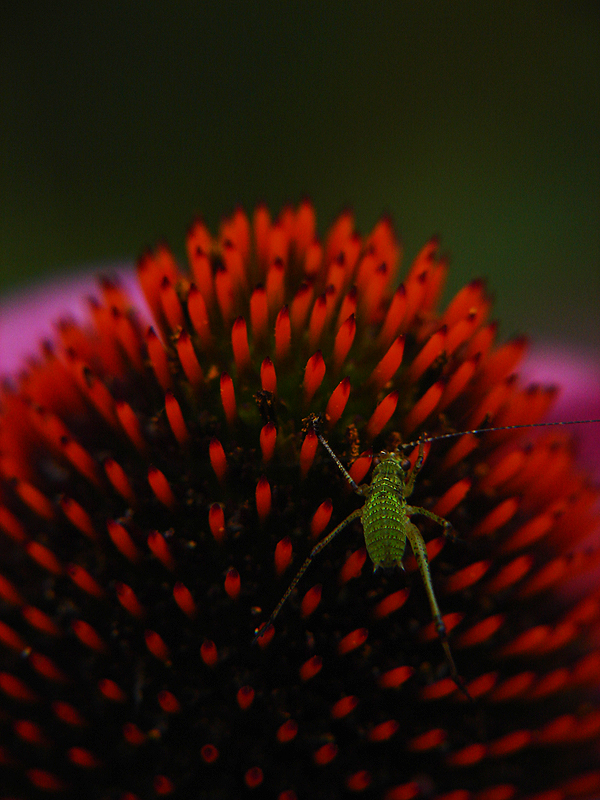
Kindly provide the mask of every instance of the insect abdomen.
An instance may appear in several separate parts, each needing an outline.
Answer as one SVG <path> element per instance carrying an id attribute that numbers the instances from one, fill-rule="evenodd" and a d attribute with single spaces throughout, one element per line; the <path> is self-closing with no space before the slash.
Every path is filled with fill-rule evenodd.
<path id="1" fill-rule="evenodd" d="M 381 478 L 372 489 L 363 507 L 362 516 L 362 522 L 366 548 L 375 568 L 382 567 L 401 566 L 406 543 L 406 536 L 404 531 L 403 522 L 405 518 L 404 503 L 397 491 L 397 487 L 393 487 L 393 483 Z"/>

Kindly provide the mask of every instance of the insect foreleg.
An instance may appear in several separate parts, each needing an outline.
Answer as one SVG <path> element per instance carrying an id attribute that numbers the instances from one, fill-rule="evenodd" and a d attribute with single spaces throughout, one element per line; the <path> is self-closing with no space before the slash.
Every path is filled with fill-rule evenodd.
<path id="1" fill-rule="evenodd" d="M 417 458 L 414 466 L 409 476 L 404 488 L 404 497 L 406 498 L 410 496 L 414 487 L 415 481 L 424 463 L 424 455 L 425 433 L 419 441 L 419 448 Z"/>
<path id="2" fill-rule="evenodd" d="M 365 495 L 362 487 L 358 486 L 341 462 L 319 430 L 317 426 L 318 417 L 313 414 L 310 417 L 313 428 L 320 442 L 325 448 L 340 470 L 353 490 L 360 495 Z"/>
<path id="3" fill-rule="evenodd" d="M 255 631 L 253 642 L 273 623 L 283 605 L 298 583 L 314 558 L 322 550 L 346 527 L 357 518 L 361 516 L 362 508 L 359 508 L 346 517 L 341 523 L 313 548 L 308 556 L 293 579 L 290 585 L 265 624 Z"/>
<path id="4" fill-rule="evenodd" d="M 409 521 L 405 528 L 406 535 L 410 543 L 422 577 L 438 636 L 441 642 L 450 670 L 451 677 L 464 694 L 471 700 L 472 699 L 462 679 L 459 675 L 450 649 L 446 628 L 434 593 L 429 567 L 426 546 L 419 529 Z M 419 514 L 424 510 L 418 509 Z"/>

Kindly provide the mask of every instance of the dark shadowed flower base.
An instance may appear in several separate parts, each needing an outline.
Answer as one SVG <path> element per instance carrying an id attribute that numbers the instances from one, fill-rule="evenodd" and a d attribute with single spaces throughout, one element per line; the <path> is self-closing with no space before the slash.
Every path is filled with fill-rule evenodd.
<path id="1" fill-rule="evenodd" d="M 165 246 L 139 259 L 139 278 L 154 316 L 153 328 L 143 330 L 126 294 L 114 282 L 102 282 L 102 301 L 90 303 L 90 328 L 62 321 L 59 342 L 2 391 L 0 418 L 0 796 L 109 799 L 274 797 L 280 800 L 351 797 L 409 800 L 419 797 L 471 800 L 594 798 L 600 794 L 600 594 L 565 601 L 564 584 L 598 566 L 600 553 L 573 551 L 597 525 L 597 491 L 575 467 L 571 441 L 562 429 L 469 435 L 426 445 L 427 458 L 410 501 L 452 521 L 459 539 L 447 541 L 432 520 L 414 518 L 427 542 L 433 582 L 458 669 L 474 701 L 470 704 L 451 679 L 413 556 L 405 555 L 405 571 L 371 571 L 358 520 L 318 556 L 266 635 L 251 643 L 315 542 L 361 504 L 303 419 L 320 412 L 328 441 L 358 483 L 370 481 L 373 454 L 419 437 L 474 428 L 537 422 L 552 404 L 554 388 L 521 386 L 514 372 L 527 344 L 521 339 L 497 346 L 485 285 L 476 280 L 460 291 L 443 313 L 436 310 L 447 269 L 435 240 L 427 244 L 396 290 L 400 249 L 387 219 L 361 239 L 349 213 L 338 218 L 323 244 L 316 240 L 313 208 L 307 202 L 272 221 L 264 208 L 257 209 L 251 224 L 241 210 L 225 221 L 216 239 L 197 221 L 187 237 L 191 274 L 181 273 Z"/>

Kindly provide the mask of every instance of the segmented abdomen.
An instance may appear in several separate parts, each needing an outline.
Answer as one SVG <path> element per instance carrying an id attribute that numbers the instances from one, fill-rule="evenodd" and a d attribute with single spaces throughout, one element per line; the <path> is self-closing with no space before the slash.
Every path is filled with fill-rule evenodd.
<path id="1" fill-rule="evenodd" d="M 406 543 L 406 537 L 403 524 L 406 518 L 405 511 L 405 502 L 398 492 L 398 488 L 395 482 L 380 478 L 377 486 L 371 485 L 371 491 L 363 507 L 362 514 L 362 522 L 366 548 L 375 568 L 381 567 L 401 566 Z"/>

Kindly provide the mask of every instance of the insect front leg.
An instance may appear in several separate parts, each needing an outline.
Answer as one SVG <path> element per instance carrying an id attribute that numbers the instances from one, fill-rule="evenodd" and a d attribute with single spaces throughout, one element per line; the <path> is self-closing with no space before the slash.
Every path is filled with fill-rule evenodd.
<path id="1" fill-rule="evenodd" d="M 313 548 L 308 556 L 305 560 L 281 599 L 265 624 L 261 626 L 255 631 L 254 642 L 265 632 L 267 628 L 273 624 L 283 605 L 290 595 L 300 580 L 313 559 L 322 550 L 345 528 L 353 521 L 361 516 L 363 508 L 359 508 L 346 517 L 341 523 Z"/>
<path id="2" fill-rule="evenodd" d="M 404 530 L 410 543 L 422 577 L 438 636 L 441 642 L 450 670 L 451 677 L 455 683 L 468 698 L 472 699 L 462 679 L 458 673 L 449 645 L 447 631 L 434 593 L 425 543 L 419 530 L 410 520 Z"/>
<path id="3" fill-rule="evenodd" d="M 418 475 L 424 463 L 424 446 L 426 439 L 426 434 L 423 434 L 419 441 L 419 446 L 417 458 L 414 466 L 406 482 L 404 489 L 404 497 L 406 498 L 410 496 L 414 487 L 416 478 Z"/>

